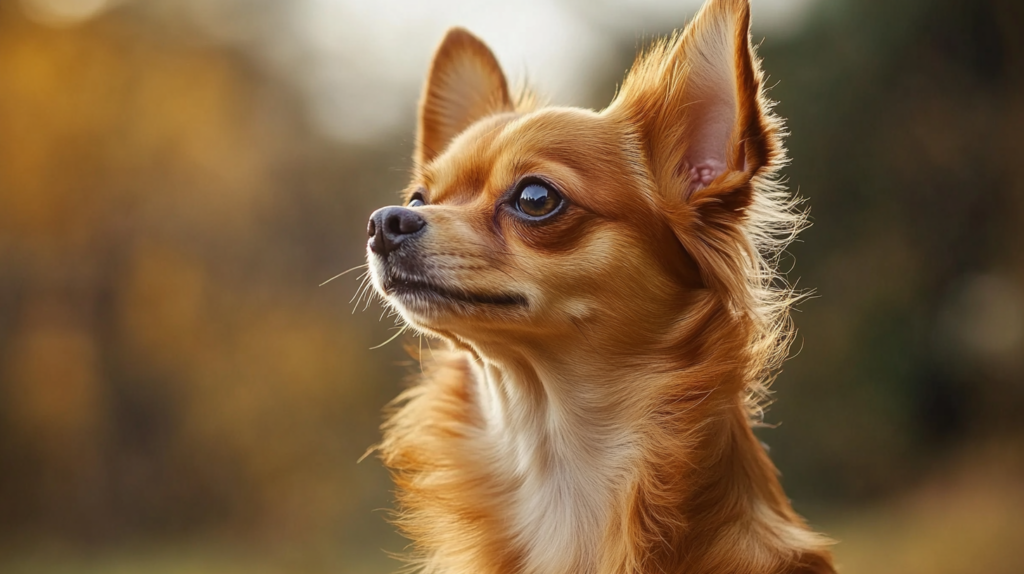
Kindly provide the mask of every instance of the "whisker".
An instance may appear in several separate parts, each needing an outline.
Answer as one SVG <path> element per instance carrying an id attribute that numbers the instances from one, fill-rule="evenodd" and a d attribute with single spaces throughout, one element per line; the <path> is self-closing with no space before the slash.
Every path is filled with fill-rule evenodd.
<path id="1" fill-rule="evenodd" d="M 366 286 L 369 279 L 368 277 L 363 278 L 356 292 L 353 296 L 348 303 L 353 303 L 353 301 L 357 301 L 359 296 L 362 291 Z M 358 305 L 358 303 L 355 304 Z"/>
<path id="2" fill-rule="evenodd" d="M 368 289 L 372 288 L 372 285 L 368 282 L 364 282 L 357 294 L 354 298 L 355 302 L 352 312 L 354 314 L 360 303 L 364 294 L 365 294 Z M 350 299 L 350 303 L 352 302 Z"/>
<path id="3" fill-rule="evenodd" d="M 319 285 L 321 287 L 342 276 L 350 272 L 361 268 L 368 267 L 368 264 L 362 264 L 342 272 L 336 275 L 325 281 Z"/>
<path id="4" fill-rule="evenodd" d="M 404 333 L 408 329 L 408 325 L 401 328 L 397 333 L 390 338 L 384 342 L 376 346 L 370 348 L 369 350 L 375 350 L 380 348 L 391 342 Z"/>
<path id="5" fill-rule="evenodd" d="M 421 375 L 423 371 L 422 359 L 422 355 L 423 335 L 419 333 L 418 337 L 418 360 L 420 364 L 421 368 Z"/>
<path id="6" fill-rule="evenodd" d="M 357 278 L 360 282 L 360 284 L 358 288 L 357 287 L 357 292 L 364 287 L 369 278 L 369 276 L 367 275 L 363 275 Z M 355 294 L 352 299 L 350 299 L 349 303 L 352 303 L 355 298 Z"/>
<path id="7" fill-rule="evenodd" d="M 435 354 L 430 343 L 429 337 L 426 342 L 427 342 L 427 346 L 432 358 L 432 360 L 436 363 L 437 359 Z"/>
<path id="8" fill-rule="evenodd" d="M 363 308 L 364 313 L 367 310 L 375 295 L 381 299 L 382 304 L 386 304 L 386 300 L 381 296 L 379 294 L 376 290 L 371 288 L 367 295 L 366 301 Z"/>

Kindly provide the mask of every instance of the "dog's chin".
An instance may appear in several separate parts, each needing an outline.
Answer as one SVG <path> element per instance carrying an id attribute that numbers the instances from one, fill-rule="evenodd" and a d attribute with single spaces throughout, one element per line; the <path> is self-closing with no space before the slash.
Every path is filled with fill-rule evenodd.
<path id="1" fill-rule="evenodd" d="M 419 275 L 413 275 L 385 268 L 373 272 L 374 287 L 412 324 L 426 327 L 441 326 L 451 320 L 462 318 L 508 317 L 524 314 L 529 306 L 526 296 L 510 291 L 486 290 L 471 289 Z"/>

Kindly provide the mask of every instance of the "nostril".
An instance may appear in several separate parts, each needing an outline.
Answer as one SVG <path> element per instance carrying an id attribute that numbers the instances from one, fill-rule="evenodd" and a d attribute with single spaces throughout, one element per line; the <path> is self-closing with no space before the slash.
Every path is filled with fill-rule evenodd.
<path id="1" fill-rule="evenodd" d="M 374 237 L 376 234 L 376 224 L 373 218 L 368 221 L 367 232 L 369 237 Z"/>
<path id="2" fill-rule="evenodd" d="M 423 228 L 425 221 L 416 213 L 405 209 L 400 216 L 399 231 L 404 234 L 411 234 L 416 232 Z"/>
<path id="3" fill-rule="evenodd" d="M 425 222 L 422 217 L 408 209 L 401 208 L 387 214 L 384 220 L 385 229 L 385 233 L 394 237 L 414 234 L 425 226 Z"/>
<path id="4" fill-rule="evenodd" d="M 402 218 L 400 214 L 393 213 L 387 218 L 386 223 L 387 229 L 392 235 L 396 236 L 404 234 L 402 228 Z"/>

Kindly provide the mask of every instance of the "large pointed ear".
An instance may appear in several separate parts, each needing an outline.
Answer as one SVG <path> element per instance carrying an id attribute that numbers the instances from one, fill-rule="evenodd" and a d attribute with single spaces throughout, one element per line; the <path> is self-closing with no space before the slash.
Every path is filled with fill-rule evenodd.
<path id="1" fill-rule="evenodd" d="M 777 122 L 770 115 L 762 91 L 762 77 L 750 40 L 750 12 L 748 0 L 709 0 L 682 33 L 652 47 L 633 66 L 609 111 L 621 115 L 637 126 L 646 146 L 658 189 L 692 203 L 713 204 L 734 214 L 742 214 L 751 202 L 751 186 L 747 185 L 754 176 L 773 170 L 783 160 Z"/>
<path id="2" fill-rule="evenodd" d="M 505 77 L 494 55 L 482 41 L 464 29 L 452 28 L 447 33 L 434 56 L 428 78 L 421 97 L 415 159 L 418 165 L 426 164 L 442 152 L 455 136 L 483 117 L 513 109 Z"/>

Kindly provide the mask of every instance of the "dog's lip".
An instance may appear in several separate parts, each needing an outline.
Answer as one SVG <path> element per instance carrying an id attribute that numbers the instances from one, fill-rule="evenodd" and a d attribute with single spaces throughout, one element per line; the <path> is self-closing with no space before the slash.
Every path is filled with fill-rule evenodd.
<path id="1" fill-rule="evenodd" d="M 479 305 L 514 306 L 527 306 L 527 301 L 523 295 L 505 293 L 499 294 L 491 294 L 477 293 L 444 287 L 421 277 L 393 276 L 387 278 L 384 283 L 384 290 L 387 294 L 396 296 L 409 295 L 431 295 L 458 302 Z"/>

